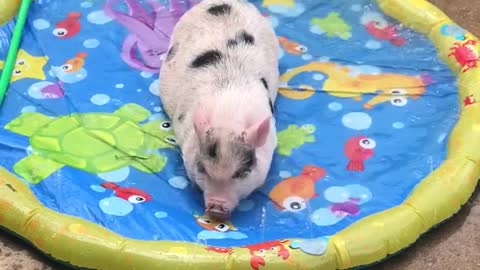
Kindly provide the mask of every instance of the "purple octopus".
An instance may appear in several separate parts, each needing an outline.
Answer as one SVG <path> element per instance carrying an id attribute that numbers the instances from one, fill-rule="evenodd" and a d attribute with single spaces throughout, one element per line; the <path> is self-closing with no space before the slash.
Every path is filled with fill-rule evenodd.
<path id="1" fill-rule="evenodd" d="M 168 51 L 169 41 L 175 25 L 183 14 L 191 7 L 196 4 L 200 0 L 170 0 L 170 8 L 166 8 L 159 3 L 152 0 L 146 0 L 151 9 L 150 11 L 140 4 L 138 0 L 107 0 L 104 9 L 105 14 L 115 20 L 126 28 L 129 32 L 123 43 L 121 57 L 127 64 L 133 68 L 143 71 L 153 73 L 158 73 L 161 67 L 161 64 Z M 128 13 L 119 12 L 114 10 L 114 5 L 120 2 L 125 3 L 128 8 Z M 137 58 L 139 53 L 141 59 Z"/>

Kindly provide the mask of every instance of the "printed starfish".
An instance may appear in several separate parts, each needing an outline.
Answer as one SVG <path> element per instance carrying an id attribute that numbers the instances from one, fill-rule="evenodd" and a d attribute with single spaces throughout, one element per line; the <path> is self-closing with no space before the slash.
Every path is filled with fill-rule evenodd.
<path id="1" fill-rule="evenodd" d="M 39 57 L 35 57 L 29 54 L 25 51 L 21 49 L 18 53 L 16 62 L 13 70 L 12 75 L 10 82 L 12 83 L 19 80 L 27 78 L 33 79 L 44 80 L 46 79 L 45 74 L 42 68 L 48 63 L 48 57 L 41 56 Z M 3 61 L 0 61 L 0 69 L 3 69 L 4 63 Z"/>

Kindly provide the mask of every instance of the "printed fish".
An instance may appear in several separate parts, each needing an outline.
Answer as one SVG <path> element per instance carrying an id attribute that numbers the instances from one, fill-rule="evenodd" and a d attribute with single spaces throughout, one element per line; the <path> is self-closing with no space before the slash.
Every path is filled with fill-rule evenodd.
<path id="1" fill-rule="evenodd" d="M 295 177 L 291 177 L 284 180 L 274 187 L 269 194 L 269 198 L 273 201 L 276 207 L 280 210 L 292 212 L 298 212 L 304 210 L 308 201 L 318 196 L 315 192 L 315 183 L 326 176 L 326 172 L 324 169 L 309 165 L 304 167 L 300 175 Z"/>
<path id="2" fill-rule="evenodd" d="M 355 200 L 352 200 L 348 202 L 338 203 L 330 207 L 331 212 L 336 216 L 338 217 L 353 216 L 358 215 L 360 212 L 360 208 L 355 202 Z"/>
<path id="3" fill-rule="evenodd" d="M 194 219 L 195 218 L 198 225 L 204 229 L 208 231 L 215 231 L 222 232 L 233 231 L 237 231 L 237 227 L 236 229 L 233 224 L 229 222 L 219 222 L 212 219 L 206 216 L 202 216 L 194 215 Z"/>
<path id="4" fill-rule="evenodd" d="M 284 37 L 279 37 L 278 39 L 280 44 L 285 51 L 289 54 L 294 55 L 302 55 L 308 51 L 307 47 L 296 42 L 290 40 Z"/>
<path id="5" fill-rule="evenodd" d="M 372 139 L 368 138 L 364 136 L 354 137 L 348 140 L 345 145 L 344 152 L 349 162 L 347 166 L 347 170 L 355 172 L 361 172 L 365 170 L 364 162 L 372 157 L 374 153 L 373 149 L 376 147 L 376 142 Z"/>
<path id="6" fill-rule="evenodd" d="M 133 188 L 127 188 L 119 187 L 118 185 L 111 183 L 106 182 L 101 185 L 102 187 L 106 189 L 113 190 L 116 197 L 120 198 L 133 204 L 138 204 L 152 201 L 152 197 L 148 194 L 140 190 Z"/>
<path id="7" fill-rule="evenodd" d="M 80 71 L 84 66 L 87 55 L 86 53 L 78 53 L 75 57 L 65 62 L 65 64 L 61 67 L 65 73 L 74 73 Z"/>
<path id="8" fill-rule="evenodd" d="M 67 39 L 71 38 L 75 36 L 79 33 L 81 29 L 81 25 L 79 21 L 80 17 L 81 17 L 81 13 L 76 12 L 72 12 L 67 14 L 67 18 L 64 20 L 56 24 L 56 28 L 53 30 L 53 34 L 57 37 L 61 39 Z"/>
<path id="9" fill-rule="evenodd" d="M 470 95 L 466 97 L 465 97 L 464 101 L 464 105 L 465 107 L 468 106 L 472 105 L 476 103 L 477 103 L 477 101 L 474 96 L 475 95 Z"/>

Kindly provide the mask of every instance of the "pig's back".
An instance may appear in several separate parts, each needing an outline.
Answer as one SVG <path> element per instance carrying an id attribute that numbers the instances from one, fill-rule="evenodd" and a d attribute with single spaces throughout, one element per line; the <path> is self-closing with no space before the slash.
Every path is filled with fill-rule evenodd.
<path id="1" fill-rule="evenodd" d="M 177 24 L 171 39 L 170 52 L 164 62 L 160 74 L 160 94 L 164 108 L 176 127 L 182 126 L 177 121 L 179 117 L 186 121 L 190 117 L 189 112 L 197 98 L 201 95 L 214 95 L 215 91 L 237 85 L 245 85 L 245 80 L 258 80 L 265 79 L 272 102 L 275 100 L 277 91 L 278 71 L 278 41 L 267 19 L 262 16 L 252 4 L 237 0 L 204 0 L 185 13 Z"/>

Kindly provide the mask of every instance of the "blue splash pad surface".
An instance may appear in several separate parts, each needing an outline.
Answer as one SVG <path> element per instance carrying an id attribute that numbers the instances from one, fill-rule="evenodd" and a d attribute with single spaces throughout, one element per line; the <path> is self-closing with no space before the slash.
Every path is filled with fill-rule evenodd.
<path id="1" fill-rule="evenodd" d="M 316 90 L 314 95 L 300 101 L 280 94 L 275 105 L 278 131 L 283 133 L 291 125 L 312 127 L 314 140 L 293 149 L 289 156 L 276 154 L 267 183 L 263 188 L 241 203 L 230 224 L 209 224 L 195 216 L 203 212 L 202 196 L 187 180 L 177 150 L 159 150 L 161 155 L 168 157 L 168 163 L 159 174 L 143 173 L 130 166 L 109 173 L 95 174 L 65 166 L 36 185 L 30 185 L 31 190 L 46 207 L 61 213 L 83 218 L 129 238 L 145 240 L 165 240 L 199 242 L 215 246 L 240 246 L 287 238 L 313 238 L 333 235 L 365 217 L 384 211 L 401 203 L 419 182 L 442 163 L 446 154 L 446 140 L 458 117 L 456 78 L 437 57 L 435 48 L 424 36 L 402 27 L 382 13 L 372 0 L 334 1 L 302 0 L 289 7 L 287 0 L 271 6 L 262 6 L 262 1 L 252 1 L 271 22 L 279 36 L 283 37 L 280 70 L 282 74 L 312 62 L 335 63 L 349 68 L 349 79 L 364 75 L 374 75 L 377 80 L 387 73 L 402 75 L 410 78 L 429 77 L 431 82 L 423 95 L 416 99 L 406 96 L 402 98 L 400 106 L 395 106 L 388 100 L 369 109 L 363 107 L 377 93 L 365 93 L 360 102 L 351 97 L 339 97 L 331 94 L 346 89 L 324 90 L 327 80 L 334 80 L 327 71 L 302 73 L 288 82 L 288 87 L 297 88 L 308 85 Z M 26 112 L 35 112 L 55 118 L 75 113 L 112 113 L 127 103 L 138 104 L 152 113 L 149 121 L 165 118 L 157 95 L 158 75 L 133 66 L 119 56 L 123 45 L 135 51 L 138 47 L 125 45 L 129 32 L 117 19 L 113 19 L 104 12 L 105 1 L 44 1 L 33 2 L 21 47 L 28 54 L 24 60 L 30 65 L 11 86 L 5 103 L 0 112 L 1 165 L 16 174 L 13 168 L 16 163 L 34 151 L 29 145 L 29 138 L 4 129 L 5 125 Z M 137 195 L 145 193 L 152 197 L 152 201 L 136 204 L 100 185 L 111 181 L 120 188 L 133 188 Z M 365 27 L 372 21 L 395 28 L 395 35 L 383 41 Z M 113 6 L 116 14 L 128 12 L 124 0 L 120 0 Z M 298 177 L 312 165 L 319 174 L 315 177 Z M 61 71 L 72 58 L 74 67 L 72 72 Z M 145 1 L 138 1 L 149 15 L 153 12 Z M 7 46 L 0 46 L 0 59 L 5 59 Z M 11 25 L 1 29 L 2 35 L 11 35 Z M 48 64 L 38 64 L 42 56 L 48 56 Z M 185 11 L 190 3 L 177 2 Z M 331 24 L 342 31 L 328 31 Z M 157 1 L 160 5 L 170 7 L 167 1 Z M 335 13 L 341 20 L 329 20 Z M 46 88 L 57 83 L 60 87 Z M 276 203 L 287 207 L 281 210 Z M 353 154 L 362 150 L 360 156 Z"/>

